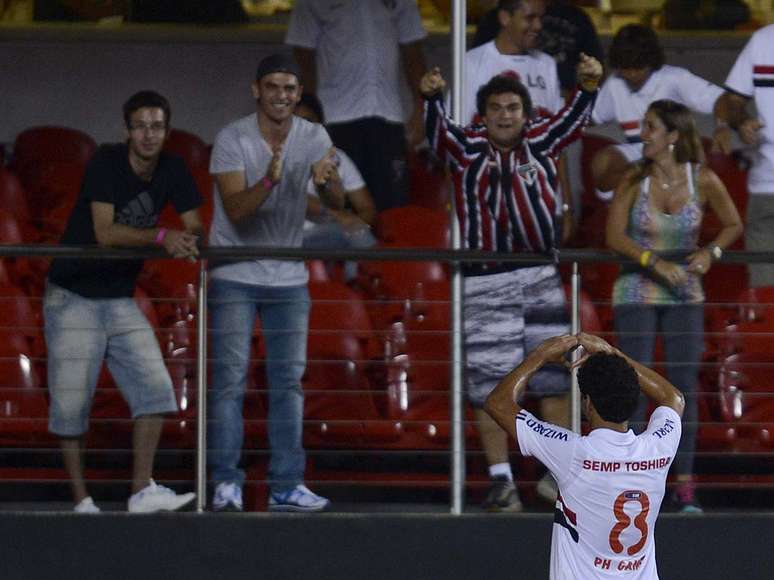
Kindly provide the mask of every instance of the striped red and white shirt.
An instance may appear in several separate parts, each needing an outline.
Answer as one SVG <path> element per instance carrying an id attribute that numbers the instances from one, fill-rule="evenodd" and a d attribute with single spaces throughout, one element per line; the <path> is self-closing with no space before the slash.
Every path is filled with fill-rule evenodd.
<path id="1" fill-rule="evenodd" d="M 454 186 L 458 220 L 461 230 L 463 248 L 507 253 L 520 251 L 541 253 L 553 251 L 561 234 L 560 222 L 562 197 L 557 175 L 557 159 L 561 151 L 579 136 L 584 126 L 588 124 L 597 91 L 577 90 L 567 105 L 551 117 L 530 121 L 525 127 L 522 142 L 514 149 L 506 153 L 500 152 L 489 142 L 486 127 L 474 125 L 462 127 L 454 123 L 446 114 L 442 98 L 438 95 L 425 100 L 425 120 L 427 136 L 437 155 L 449 166 Z M 466 269 L 467 274 L 485 273 L 473 269 Z"/>

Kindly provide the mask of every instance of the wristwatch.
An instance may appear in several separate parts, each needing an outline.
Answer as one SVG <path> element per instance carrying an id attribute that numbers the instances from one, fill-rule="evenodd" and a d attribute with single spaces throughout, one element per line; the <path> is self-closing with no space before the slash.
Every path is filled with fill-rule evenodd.
<path id="1" fill-rule="evenodd" d="M 708 248 L 709 251 L 713 259 L 717 261 L 721 259 L 723 254 L 723 250 L 718 245 L 714 244 Z"/>

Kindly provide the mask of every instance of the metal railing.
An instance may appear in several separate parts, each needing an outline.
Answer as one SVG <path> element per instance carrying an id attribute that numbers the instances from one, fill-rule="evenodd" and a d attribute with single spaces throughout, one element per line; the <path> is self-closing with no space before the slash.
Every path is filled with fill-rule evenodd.
<path id="1" fill-rule="evenodd" d="M 197 510 L 202 511 L 205 505 L 207 477 L 206 459 L 207 395 L 207 260 L 228 260 L 279 259 L 308 261 L 312 259 L 374 261 L 433 261 L 451 264 L 480 262 L 572 263 L 571 298 L 572 332 L 580 331 L 580 303 L 581 281 L 579 271 L 579 264 L 626 261 L 610 253 L 592 250 L 563 250 L 550 257 L 536 254 L 507 254 L 462 250 L 439 250 L 375 249 L 345 251 L 277 248 L 221 248 L 203 248 L 199 266 L 197 305 L 197 409 L 196 466 L 195 485 L 197 493 Z M 169 259 L 160 249 L 110 249 L 94 247 L 24 245 L 2 245 L 0 249 L 0 258 L 38 257 L 113 259 L 160 258 Z M 463 508 L 465 483 L 465 435 L 463 391 L 461 381 L 452 383 L 450 395 L 451 438 L 450 461 L 451 514 L 461 513 Z M 462 361 L 456 348 L 461 342 L 460 309 L 451 307 L 450 322 L 453 355 L 449 363 L 452 367 L 452 376 L 462 377 Z M 723 263 L 737 264 L 774 262 L 774 252 L 729 252 L 724 253 Z M 572 409 L 572 429 L 580 431 L 579 399 L 576 384 L 573 380 Z M 684 252 L 666 256 L 673 258 L 684 256 Z"/>

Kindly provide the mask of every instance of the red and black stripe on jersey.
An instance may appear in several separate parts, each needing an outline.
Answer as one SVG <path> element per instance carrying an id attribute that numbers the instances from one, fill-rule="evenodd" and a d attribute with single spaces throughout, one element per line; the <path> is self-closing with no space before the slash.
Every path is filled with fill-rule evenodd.
<path id="1" fill-rule="evenodd" d="M 757 87 L 774 87 L 774 65 L 753 65 L 753 84 Z"/>

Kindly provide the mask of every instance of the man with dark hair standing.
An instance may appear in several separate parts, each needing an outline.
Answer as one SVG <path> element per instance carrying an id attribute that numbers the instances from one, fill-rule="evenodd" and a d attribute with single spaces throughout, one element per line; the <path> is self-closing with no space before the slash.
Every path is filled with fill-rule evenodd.
<path id="1" fill-rule="evenodd" d="M 484 125 L 457 126 L 446 115 L 440 92 L 446 85 L 437 68 L 424 75 L 420 86 L 425 99 L 426 133 L 436 154 L 448 165 L 455 188 L 456 211 L 462 238 L 462 248 L 501 252 L 524 252 L 553 253 L 561 236 L 562 199 L 557 180 L 557 158 L 563 149 L 576 138 L 589 120 L 602 70 L 600 62 L 584 55 L 578 69 L 580 88 L 571 96 L 569 104 L 549 119 L 531 120 L 532 107 L 529 90 L 512 76 L 495 76 L 478 90 L 476 103 Z M 492 484 L 483 506 L 490 511 L 519 511 L 521 507 L 509 462 L 507 434 L 482 410 L 484 400 L 504 374 L 529 351 L 547 337 L 569 332 L 562 284 L 554 264 L 485 263 L 463 264 L 464 288 L 464 332 L 467 396 L 475 412 Z M 547 369 L 534 378 L 529 391 L 541 398 L 541 412 L 545 417 L 567 416 L 566 393 L 569 382 L 565 372 Z"/>
<path id="2" fill-rule="evenodd" d="M 307 287 L 308 274 L 302 261 L 253 259 L 212 265 L 209 299 L 211 317 L 212 385 L 210 397 L 211 418 L 209 458 L 216 487 L 212 507 L 217 511 L 241 511 L 245 472 L 238 467 L 243 443 L 243 406 L 254 326 L 258 316 L 266 348 L 266 368 L 269 401 L 268 432 L 271 455 L 269 466 L 269 511 L 320 511 L 330 505 L 328 500 L 313 493 L 303 483 L 305 456 L 302 441 L 303 397 L 301 379 L 305 369 L 310 300 Z M 215 180 L 215 208 L 209 242 L 213 246 L 301 247 L 307 202 L 307 184 L 311 176 L 323 203 L 336 208 L 343 204 L 336 190 L 327 186 L 335 171 L 334 149 L 324 128 L 293 115 L 302 93 L 299 70 L 291 58 L 276 54 L 260 61 L 252 87 L 257 111 L 230 124 L 220 131 L 214 143 L 210 168 Z"/>
<path id="3" fill-rule="evenodd" d="M 484 403 L 486 412 L 515 439 L 524 455 L 534 456 L 547 466 L 558 482 L 559 492 L 556 503 L 552 538 L 550 580 L 606 578 L 619 571 L 632 580 L 658 578 L 655 554 L 654 528 L 664 494 L 667 475 L 678 448 L 682 430 L 681 421 L 684 402 L 681 392 L 658 374 L 626 356 L 599 337 L 582 334 L 553 337 L 542 343 L 500 382 Z M 530 378 L 546 365 L 570 366 L 566 356 L 580 346 L 586 353 L 577 364 L 583 411 L 592 429 L 586 437 L 555 425 L 541 421 L 519 406 L 519 401 Z M 638 403 L 640 389 L 657 405 L 644 432 L 637 436 L 629 428 L 628 422 Z"/>
<path id="4" fill-rule="evenodd" d="M 51 398 L 49 429 L 60 436 L 65 465 L 70 477 L 77 512 L 95 513 L 100 511 L 87 492 L 83 476 L 83 435 L 87 431 L 89 410 L 103 359 L 128 403 L 134 419 L 134 457 L 132 493 L 127 505 L 130 512 L 148 512 L 178 509 L 194 499 L 194 493 L 179 495 L 151 480 L 153 462 L 162 427 L 163 414 L 177 411 L 173 388 L 152 328 L 132 298 L 143 260 L 55 259 L 51 264 L 44 301 L 45 333 L 48 352 L 48 379 Z M 182 159 L 161 151 L 169 132 L 170 108 L 166 98 L 149 90 L 133 95 L 123 106 L 127 143 L 102 146 L 91 159 L 82 182 L 80 193 L 61 240 L 62 244 L 132 247 L 162 246 L 170 256 L 182 258 L 198 256 L 197 241 L 202 225 L 198 210 L 202 199 Z M 186 231 L 155 227 L 165 203 L 172 203 L 182 220 Z"/>

